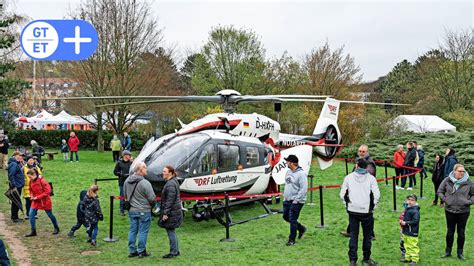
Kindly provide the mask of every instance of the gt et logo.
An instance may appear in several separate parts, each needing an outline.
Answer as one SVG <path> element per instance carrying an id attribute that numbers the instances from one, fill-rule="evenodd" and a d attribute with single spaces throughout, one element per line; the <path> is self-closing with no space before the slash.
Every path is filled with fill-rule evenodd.
<path id="1" fill-rule="evenodd" d="M 31 22 L 23 29 L 20 40 L 23 52 L 31 58 L 37 60 L 85 60 L 94 53 L 98 45 L 98 35 L 94 27 L 88 22 L 81 20 L 37 20 Z"/>

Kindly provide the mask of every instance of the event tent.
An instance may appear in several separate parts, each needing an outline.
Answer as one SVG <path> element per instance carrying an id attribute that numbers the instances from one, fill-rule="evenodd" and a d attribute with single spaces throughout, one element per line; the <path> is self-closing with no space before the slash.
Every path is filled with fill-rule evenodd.
<path id="1" fill-rule="evenodd" d="M 58 114 L 53 116 L 53 115 L 44 110 L 34 116 L 29 118 L 25 117 L 20 117 L 14 120 L 21 128 L 28 127 L 33 127 L 37 129 L 55 129 L 57 125 L 64 125 L 64 128 L 72 128 L 71 125 L 89 125 L 90 123 L 78 116 L 72 116 L 66 112 L 62 111 Z"/>
<path id="2" fill-rule="evenodd" d="M 90 123 L 86 121 L 78 116 L 73 116 L 69 114 L 63 110 L 58 114 L 55 116 L 54 116 L 47 121 L 49 125 L 50 124 L 88 124 Z"/>
<path id="3" fill-rule="evenodd" d="M 415 133 L 438 132 L 456 132 L 456 127 L 444 120 L 438 116 L 434 115 L 401 115 L 395 118 L 395 122 L 401 125 L 405 131 L 415 132 Z"/>

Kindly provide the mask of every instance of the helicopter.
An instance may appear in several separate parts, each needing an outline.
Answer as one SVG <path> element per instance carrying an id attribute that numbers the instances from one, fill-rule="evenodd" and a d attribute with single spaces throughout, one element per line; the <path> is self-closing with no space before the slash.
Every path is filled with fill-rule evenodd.
<path id="1" fill-rule="evenodd" d="M 226 89 L 219 91 L 215 96 L 119 96 L 97 97 L 69 97 L 64 100 L 127 100 L 127 102 L 96 105 L 97 108 L 124 105 L 178 102 L 201 102 L 218 103 L 223 106 L 224 113 L 209 114 L 186 125 L 178 118 L 181 128 L 173 133 L 157 138 L 150 138 L 133 162 L 131 169 L 139 162 L 144 162 L 148 168 L 146 179 L 150 181 L 158 196 L 165 182 L 162 176 L 162 170 L 167 165 L 174 165 L 180 185 L 181 196 L 235 195 L 249 195 L 278 192 L 278 185 L 284 184 L 287 169 L 284 158 L 291 154 L 296 155 L 299 159 L 299 164 L 308 175 L 313 157 L 316 156 L 322 171 L 331 166 L 334 158 L 342 147 L 342 136 L 337 124 L 340 103 L 385 104 L 381 103 L 337 100 L 329 96 L 311 95 L 241 95 L 238 91 Z M 324 102 L 323 107 L 312 134 L 308 136 L 293 135 L 281 133 L 280 123 L 262 114 L 239 114 L 234 112 L 237 104 L 272 102 L 281 109 L 281 102 Z M 212 204 L 197 205 L 193 209 L 194 216 L 199 217 L 200 207 L 209 208 Z"/>

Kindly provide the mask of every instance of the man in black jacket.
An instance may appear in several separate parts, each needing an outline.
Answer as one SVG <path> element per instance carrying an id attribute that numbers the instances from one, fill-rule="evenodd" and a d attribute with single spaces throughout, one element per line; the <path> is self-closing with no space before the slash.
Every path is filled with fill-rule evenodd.
<path id="1" fill-rule="evenodd" d="M 417 152 L 414 146 L 413 142 L 408 142 L 407 145 L 407 151 L 404 163 L 404 166 L 413 168 L 415 167 L 414 163 L 417 155 Z M 411 191 L 414 183 L 414 175 L 410 175 L 409 178 L 409 187 L 406 189 Z M 406 184 L 406 178 L 405 176 L 402 180 L 401 185 L 402 189 L 404 189 Z M 405 169 L 405 174 L 410 174 L 414 171 L 410 169 Z"/>
<path id="2" fill-rule="evenodd" d="M 123 189 L 124 183 L 126 179 L 127 179 L 129 175 L 130 169 L 132 163 L 132 159 L 130 151 L 126 150 L 124 150 L 122 154 L 122 159 L 117 162 L 114 170 L 114 174 L 118 177 L 119 188 L 120 196 L 124 196 Z M 123 207 L 123 200 L 120 200 L 120 215 L 124 216 L 125 215 Z"/>

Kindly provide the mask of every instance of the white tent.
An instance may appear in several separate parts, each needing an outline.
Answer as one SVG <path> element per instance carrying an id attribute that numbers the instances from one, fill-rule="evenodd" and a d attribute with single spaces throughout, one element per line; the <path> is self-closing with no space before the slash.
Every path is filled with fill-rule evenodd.
<path id="1" fill-rule="evenodd" d="M 438 116 L 434 115 L 401 115 L 395 118 L 395 122 L 399 124 L 403 127 L 405 131 L 415 132 L 415 133 L 438 132 L 456 132 L 456 127 L 444 120 Z"/>
<path id="2" fill-rule="evenodd" d="M 69 114 L 63 110 L 60 113 L 53 117 L 48 121 L 50 125 L 51 124 L 88 124 L 90 123 L 81 118 L 77 116 L 73 116 Z"/>
<path id="3" fill-rule="evenodd" d="M 34 127 L 38 129 L 41 129 L 45 123 L 43 122 L 53 117 L 54 116 L 45 110 L 41 110 L 41 112 L 29 118 L 23 117 L 21 117 L 14 120 L 17 124 L 17 125 L 22 127 L 26 126 L 30 126 Z"/>

